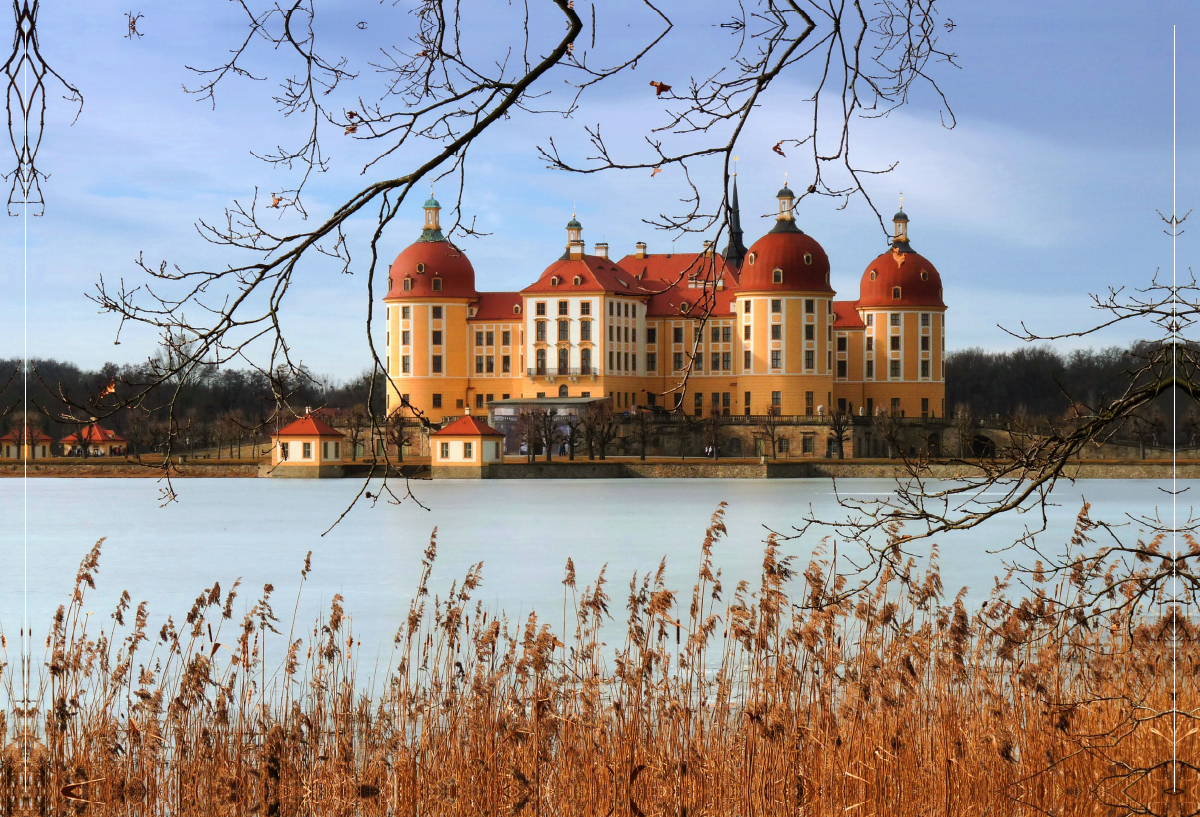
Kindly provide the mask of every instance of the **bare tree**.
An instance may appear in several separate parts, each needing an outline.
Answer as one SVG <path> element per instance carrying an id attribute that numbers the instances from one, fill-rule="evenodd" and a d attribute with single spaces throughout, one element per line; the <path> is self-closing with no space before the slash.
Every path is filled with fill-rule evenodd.
<path id="1" fill-rule="evenodd" d="M 620 426 L 619 421 L 608 400 L 600 403 L 585 416 L 583 421 L 585 436 L 588 440 L 589 452 L 589 459 L 592 459 L 592 446 L 594 442 L 600 460 L 605 460 L 607 447 L 618 435 Z"/>
<path id="2" fill-rule="evenodd" d="M 639 445 L 639 459 L 645 462 L 649 439 L 652 429 L 652 413 L 647 406 L 637 406 L 632 415 L 633 436 L 637 438 Z"/>
<path id="3" fill-rule="evenodd" d="M 958 439 L 959 457 L 966 458 L 971 451 L 971 445 L 974 438 L 975 421 L 969 405 L 961 404 L 955 407 L 952 422 L 952 427 L 955 431 Z"/>
<path id="4" fill-rule="evenodd" d="M 359 446 L 370 427 L 371 423 L 370 413 L 365 405 L 360 403 L 350 407 L 345 416 L 346 433 L 350 445 L 351 459 L 357 461 Z"/>
<path id="5" fill-rule="evenodd" d="M 728 417 L 716 412 L 711 412 L 703 421 L 703 437 L 707 445 L 711 446 L 714 460 L 719 460 L 721 448 L 721 431 L 729 422 Z"/>
<path id="6" fill-rule="evenodd" d="M 830 436 L 834 443 L 838 459 L 845 459 L 845 442 L 853 422 L 852 416 L 847 411 L 837 410 L 830 417 L 829 424 Z"/>
<path id="7" fill-rule="evenodd" d="M 778 436 L 781 423 L 781 416 L 777 407 L 773 406 L 762 417 L 758 431 L 761 440 L 769 444 L 770 452 L 769 456 L 773 459 L 777 459 L 778 441 Z"/>

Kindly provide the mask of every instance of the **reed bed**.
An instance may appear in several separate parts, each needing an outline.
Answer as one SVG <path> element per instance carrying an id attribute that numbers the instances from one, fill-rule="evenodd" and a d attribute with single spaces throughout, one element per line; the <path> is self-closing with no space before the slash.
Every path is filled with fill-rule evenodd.
<path id="1" fill-rule="evenodd" d="M 103 628 L 81 612 L 100 563 L 100 543 L 83 559 L 71 600 L 55 616 L 43 667 L 28 672 L 32 692 L 24 701 L 16 667 L 6 667 L 8 703 L 0 765 L 2 814 L 175 815 L 726 815 L 1188 815 L 1200 809 L 1194 770 L 1173 758 L 1200 758 L 1197 730 L 1198 630 L 1185 610 L 1166 606 L 1134 618 L 1118 606 L 1108 614 L 1056 614 L 1087 591 L 1084 581 L 1049 584 L 1036 573 L 1018 597 L 1010 574 L 979 609 L 968 610 L 962 593 L 946 598 L 934 556 L 919 574 L 912 563 L 883 570 L 877 581 L 854 590 L 829 549 L 821 548 L 802 570 L 769 538 L 758 584 L 724 588 L 713 555 L 725 533 L 722 506 L 711 519 L 692 592 L 684 596 L 664 586 L 662 569 L 628 583 L 623 644 L 602 645 L 601 624 L 615 614 L 605 573 L 580 590 L 569 560 L 564 581 L 564 609 L 518 622 L 490 617 L 472 598 L 483 574 L 478 565 L 440 599 L 427 587 L 436 554 L 436 531 L 407 617 L 397 633 L 394 664 L 371 692 L 359 684 L 356 647 L 340 596 L 318 624 L 299 635 L 275 616 L 270 584 L 239 623 L 232 614 L 236 589 L 206 588 L 181 623 L 149 632 L 146 604 L 133 607 L 128 592 Z M 277 667 L 262 661 L 267 642 L 287 656 Z"/>

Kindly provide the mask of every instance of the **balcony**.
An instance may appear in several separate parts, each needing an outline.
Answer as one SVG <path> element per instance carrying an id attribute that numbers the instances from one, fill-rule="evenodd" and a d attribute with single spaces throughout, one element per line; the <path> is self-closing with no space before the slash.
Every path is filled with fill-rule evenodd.
<path id="1" fill-rule="evenodd" d="M 591 377 L 594 381 L 601 372 L 598 367 L 592 366 L 576 368 L 555 366 L 545 366 L 527 368 L 527 376 L 532 380 L 536 378 L 545 378 L 550 382 L 554 382 L 557 377 L 573 378 L 572 382 L 581 377 Z"/>

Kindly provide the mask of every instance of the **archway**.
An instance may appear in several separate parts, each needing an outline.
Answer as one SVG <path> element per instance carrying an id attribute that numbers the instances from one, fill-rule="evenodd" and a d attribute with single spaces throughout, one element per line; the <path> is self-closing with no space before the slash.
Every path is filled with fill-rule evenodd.
<path id="1" fill-rule="evenodd" d="M 994 458 L 996 454 L 996 447 L 994 441 L 987 437 L 982 435 L 977 435 L 970 441 L 971 455 L 977 458 Z"/>
<path id="2" fill-rule="evenodd" d="M 928 452 L 931 457 L 941 457 L 941 452 L 940 439 L 937 433 L 929 434 L 928 443 Z"/>
<path id="3" fill-rule="evenodd" d="M 562 398 L 568 397 L 568 385 L 564 384 L 559 386 L 558 395 L 561 399 Z"/>

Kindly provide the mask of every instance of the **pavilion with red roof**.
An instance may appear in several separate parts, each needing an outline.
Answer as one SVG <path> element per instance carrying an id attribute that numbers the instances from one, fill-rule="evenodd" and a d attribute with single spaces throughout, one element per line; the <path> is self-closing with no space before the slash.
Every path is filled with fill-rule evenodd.
<path id="1" fill-rule="evenodd" d="M 432 461 L 433 478 L 479 478 L 485 476 L 489 466 L 503 464 L 504 434 L 473 416 L 467 415 L 452 422 L 431 435 Z"/>
<path id="2" fill-rule="evenodd" d="M 65 456 L 84 457 L 121 456 L 126 453 L 127 441 L 123 437 L 93 421 L 76 432 L 66 436 L 60 442 Z"/>
<path id="3" fill-rule="evenodd" d="M 312 478 L 343 477 L 342 454 L 341 446 L 344 436 L 342 432 L 312 414 L 306 414 L 280 429 L 273 436 L 270 462 L 260 469 L 260 474 L 275 477 Z"/>
<path id="4" fill-rule="evenodd" d="M 41 430 L 27 426 L 17 427 L 0 437 L 0 458 L 7 459 L 42 459 L 51 457 L 51 446 L 54 440 Z"/>

